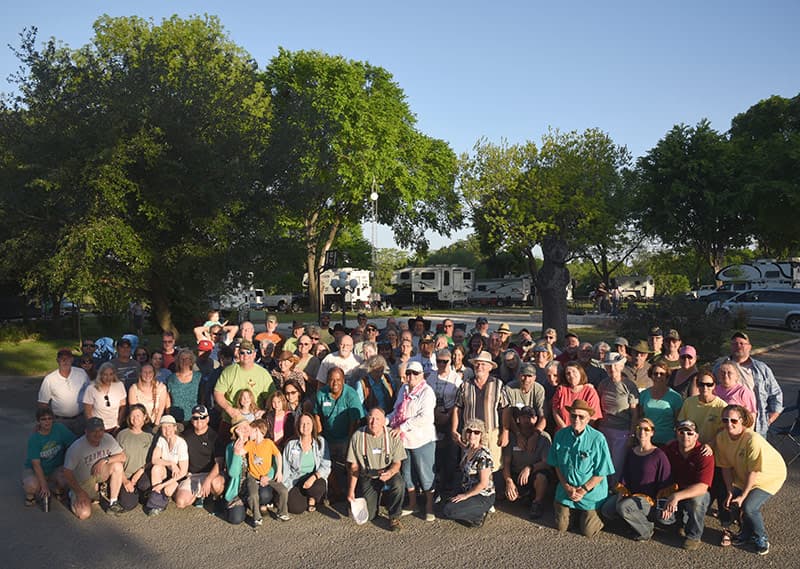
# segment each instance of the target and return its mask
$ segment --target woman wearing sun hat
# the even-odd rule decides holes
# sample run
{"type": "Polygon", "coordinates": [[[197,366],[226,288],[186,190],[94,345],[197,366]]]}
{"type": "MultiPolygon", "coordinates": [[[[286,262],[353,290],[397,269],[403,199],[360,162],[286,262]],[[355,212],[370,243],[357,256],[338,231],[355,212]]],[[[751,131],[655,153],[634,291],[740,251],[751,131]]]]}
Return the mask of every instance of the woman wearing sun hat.
{"type": "Polygon", "coordinates": [[[156,432],[159,436],[152,457],[152,467],[150,476],[152,484],[151,498],[148,502],[148,515],[153,516],[159,514],[166,506],[166,500],[154,500],[152,495],[160,493],[167,498],[171,497],[177,489],[179,484],[188,473],[189,459],[187,443],[179,435],[183,430],[183,423],[178,423],[173,415],[163,415],[156,432]]]}

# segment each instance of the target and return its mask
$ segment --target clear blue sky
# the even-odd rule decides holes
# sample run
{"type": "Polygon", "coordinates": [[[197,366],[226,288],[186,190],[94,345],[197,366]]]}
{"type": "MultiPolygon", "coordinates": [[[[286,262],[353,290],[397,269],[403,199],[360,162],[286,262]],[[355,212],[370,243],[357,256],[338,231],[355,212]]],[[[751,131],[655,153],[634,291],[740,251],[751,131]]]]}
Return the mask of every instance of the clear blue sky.
{"type": "MultiPolygon", "coordinates": [[[[732,117],[771,94],[789,97],[800,94],[800,0],[613,0],[511,1],[443,0],[233,1],[226,2],[145,0],[79,1],[30,0],[6,5],[0,27],[3,44],[18,44],[17,34],[26,26],[37,26],[41,40],[53,36],[74,48],[87,43],[92,35],[92,22],[101,14],[153,17],[156,21],[176,13],[182,16],[205,13],[218,15],[232,38],[264,67],[280,46],[293,50],[314,49],[380,65],[390,71],[405,92],[422,132],[448,141],[456,153],[468,152],[481,136],[497,143],[503,137],[513,143],[539,139],[549,126],[565,130],[599,127],[638,157],[645,153],[676,123],[693,124],[706,117],[717,130],[728,130],[732,117]]],[[[5,80],[18,66],[9,48],[0,51],[0,91],[13,89],[5,80]]],[[[379,230],[378,247],[393,246],[389,231],[379,230]]],[[[431,240],[434,249],[451,241],[434,235],[431,240]]]]}

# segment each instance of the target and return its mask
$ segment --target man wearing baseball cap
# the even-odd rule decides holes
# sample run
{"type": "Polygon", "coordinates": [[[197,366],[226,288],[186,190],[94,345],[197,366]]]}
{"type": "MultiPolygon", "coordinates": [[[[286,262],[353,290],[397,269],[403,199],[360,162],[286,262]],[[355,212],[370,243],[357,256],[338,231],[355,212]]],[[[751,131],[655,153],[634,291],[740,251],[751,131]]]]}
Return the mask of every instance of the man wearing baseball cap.
{"type": "Polygon", "coordinates": [[[124,476],[124,466],[126,456],[122,448],[114,438],[105,432],[102,419],[95,417],[86,420],[85,435],[76,440],[66,452],[64,467],[64,477],[70,489],[69,495],[71,511],[81,520],[88,519],[92,512],[91,506],[93,501],[101,499],[107,500],[107,510],[117,514],[124,512],[124,508],[117,502],[124,476]],[[107,484],[107,495],[100,489],[107,484]]]}
{"type": "Polygon", "coordinates": [[[197,507],[203,507],[205,498],[212,497],[218,497],[223,493],[225,485],[224,478],[221,474],[221,464],[223,460],[223,450],[218,443],[217,433],[209,427],[209,412],[205,405],[197,405],[192,409],[190,427],[183,433],[183,437],[187,444],[189,460],[188,475],[180,484],[175,495],[175,500],[177,508],[183,508],[193,503],[197,507]]]}
{"type": "Polygon", "coordinates": [[[700,547],[702,534],[704,530],[704,517],[710,503],[709,489],[713,480],[715,465],[713,455],[705,456],[698,438],[698,427],[692,420],[684,419],[676,425],[677,438],[662,448],[669,459],[673,480],[678,489],[669,496],[661,512],[659,523],[666,525],[672,525],[677,521],[682,523],[686,537],[681,547],[686,550],[694,550],[700,547]]]}
{"type": "Polygon", "coordinates": [[[82,401],[83,393],[89,382],[88,374],[82,369],[73,366],[73,354],[69,348],[63,348],[57,351],[58,368],[44,377],[38,393],[38,408],[50,408],[53,412],[55,421],[63,424],[71,430],[76,436],[82,436],[84,428],[84,418],[82,401]]]}

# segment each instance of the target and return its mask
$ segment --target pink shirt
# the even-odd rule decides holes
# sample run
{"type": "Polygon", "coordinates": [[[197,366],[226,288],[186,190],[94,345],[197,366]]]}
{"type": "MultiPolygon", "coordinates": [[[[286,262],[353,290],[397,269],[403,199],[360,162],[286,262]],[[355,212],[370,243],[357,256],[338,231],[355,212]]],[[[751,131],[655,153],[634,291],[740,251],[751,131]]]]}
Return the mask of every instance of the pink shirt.
{"type": "Polygon", "coordinates": [[[730,405],[740,405],[755,415],[757,412],[756,402],[754,392],[743,385],[737,384],[728,389],[725,388],[721,385],[717,384],[713,391],[715,395],[730,405]]]}
{"type": "Polygon", "coordinates": [[[594,409],[594,414],[591,418],[591,420],[601,419],[603,415],[601,409],[598,395],[594,387],[590,384],[585,384],[580,392],[576,393],[569,387],[561,385],[557,388],[552,400],[553,411],[554,415],[558,415],[567,425],[571,424],[569,413],[566,407],[572,405],[575,400],[581,399],[587,402],[590,407],[594,409]]]}

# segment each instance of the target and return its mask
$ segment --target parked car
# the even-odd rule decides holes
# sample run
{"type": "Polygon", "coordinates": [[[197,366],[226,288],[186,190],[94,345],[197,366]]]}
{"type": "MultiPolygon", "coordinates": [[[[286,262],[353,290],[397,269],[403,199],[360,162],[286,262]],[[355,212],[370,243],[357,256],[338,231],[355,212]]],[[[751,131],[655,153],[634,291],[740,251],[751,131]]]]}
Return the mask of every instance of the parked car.
{"type": "Polygon", "coordinates": [[[736,317],[740,315],[744,316],[748,325],[756,325],[785,327],[794,332],[800,332],[800,289],[754,289],[736,295],[720,305],[716,312],[725,316],[736,317]]]}

